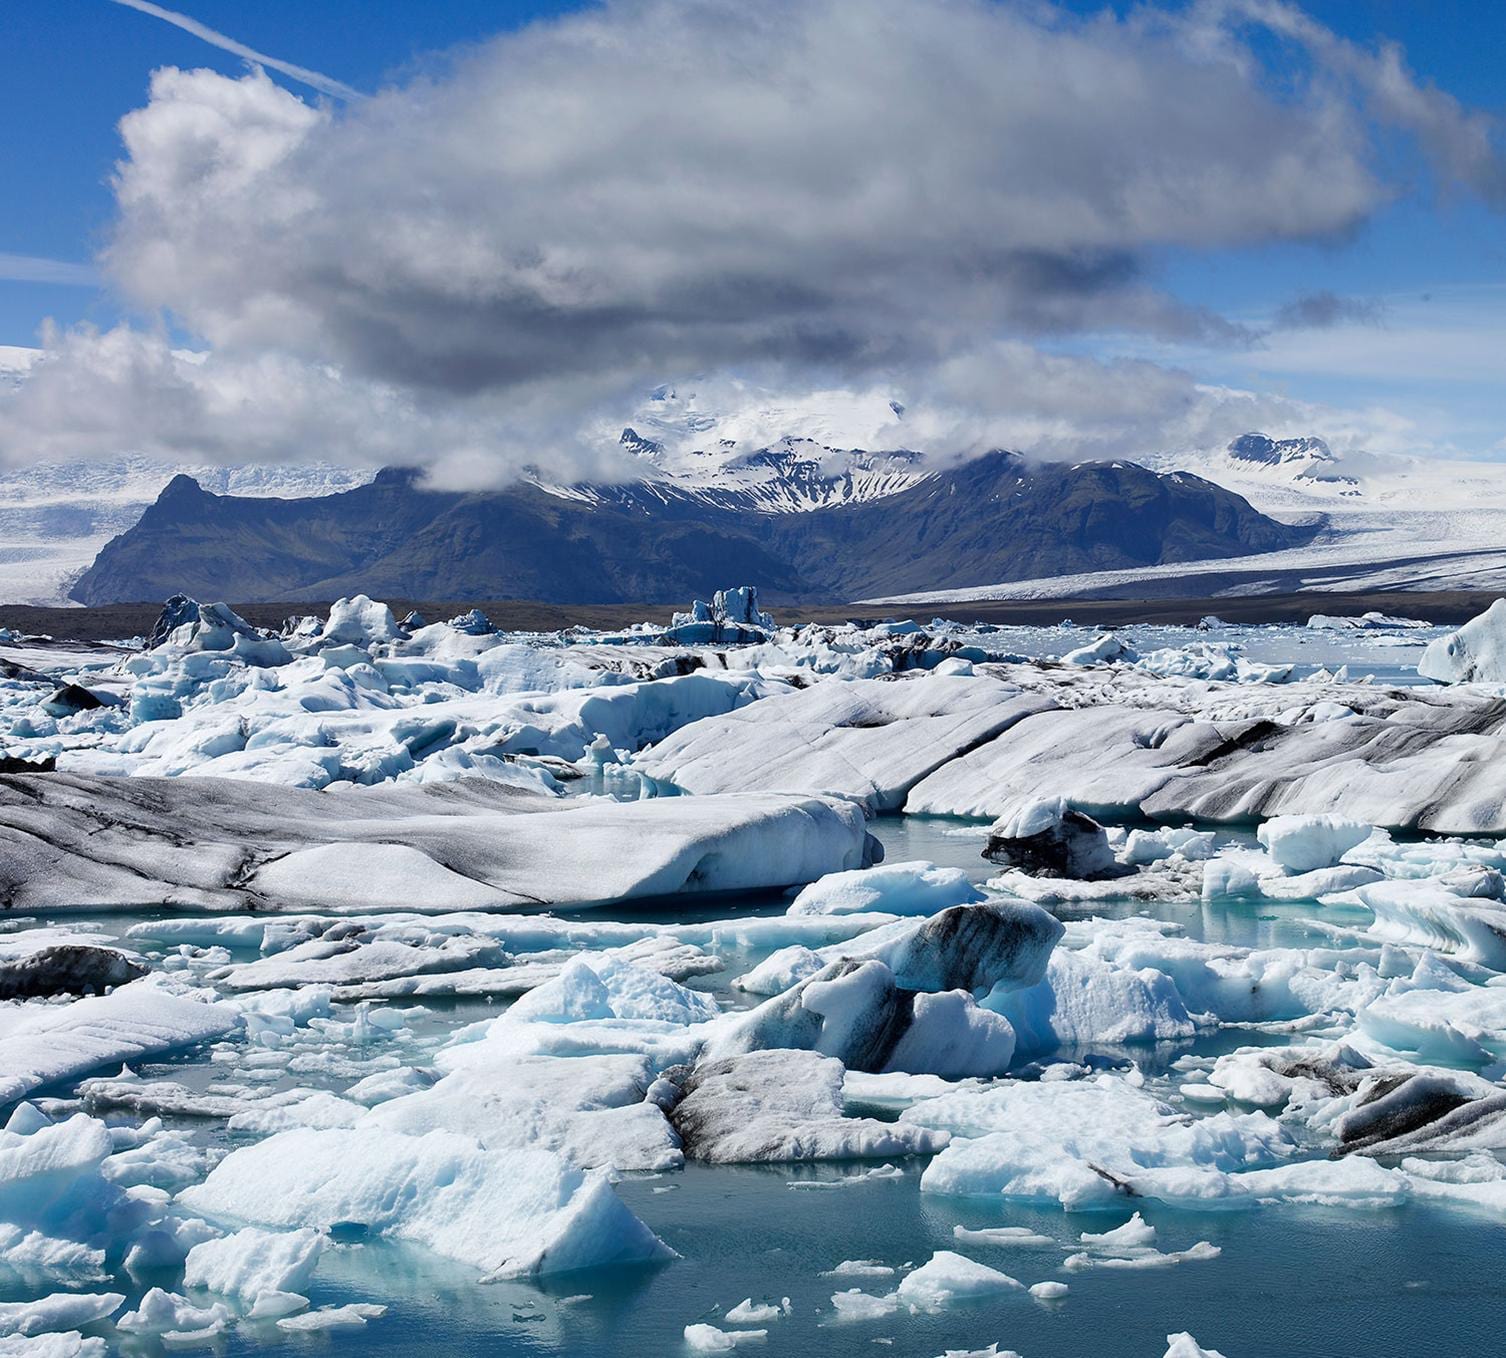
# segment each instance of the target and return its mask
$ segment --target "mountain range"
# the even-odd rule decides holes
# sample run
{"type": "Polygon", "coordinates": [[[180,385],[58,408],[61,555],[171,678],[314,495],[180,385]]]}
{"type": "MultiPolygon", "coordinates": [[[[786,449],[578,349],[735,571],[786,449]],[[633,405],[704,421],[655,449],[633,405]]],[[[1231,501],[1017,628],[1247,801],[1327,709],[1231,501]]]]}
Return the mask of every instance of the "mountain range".
{"type": "Polygon", "coordinates": [[[241,601],[323,601],[349,593],[451,599],[508,597],[588,603],[674,601],[737,582],[755,583],[770,599],[828,601],[1069,571],[1110,570],[1298,547],[1312,532],[1261,515],[1238,495],[1190,473],[1159,473],[1129,462],[1033,463],[1014,453],[996,452],[952,468],[927,471],[914,454],[843,451],[794,436],[749,452],[720,448],[710,475],[664,474],[665,449],[633,427],[622,435],[630,453],[651,462],[643,477],[618,484],[552,486],[533,479],[493,492],[427,490],[413,471],[387,468],[366,485],[329,495],[292,499],[213,494],[188,475],[176,476],[134,526],[107,544],[70,592],[84,604],[156,600],[176,592],[241,601]]]}
{"type": "Polygon", "coordinates": [[[969,598],[1182,596],[1356,588],[1506,588],[1506,465],[1333,450],[1321,437],[1248,433],[1217,449],[1148,454],[1132,463],[1040,464],[1002,453],[943,469],[912,449],[925,443],[924,421],[884,393],[820,392],[797,399],[726,384],[659,387],[591,436],[617,464],[611,477],[584,484],[535,470],[505,491],[467,494],[426,490],[413,472],[356,470],[327,465],[178,468],[142,458],[15,468],[0,474],[0,600],[46,603],[154,600],[182,589],[238,601],[321,600],[362,588],[410,597],[530,597],[559,602],[670,602],[747,578],[773,599],[920,604],[969,598]]]}

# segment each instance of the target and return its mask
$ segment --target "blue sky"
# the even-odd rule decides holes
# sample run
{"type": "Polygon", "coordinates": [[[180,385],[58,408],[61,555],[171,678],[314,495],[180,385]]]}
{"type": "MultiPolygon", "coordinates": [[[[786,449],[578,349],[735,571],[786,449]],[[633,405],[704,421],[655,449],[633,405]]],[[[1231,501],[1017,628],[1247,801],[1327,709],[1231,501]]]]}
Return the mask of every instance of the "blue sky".
{"type": "MultiPolygon", "coordinates": [[[[0,182],[8,185],[6,218],[0,228],[0,253],[88,264],[108,227],[115,209],[108,181],[122,148],[115,128],[121,116],[144,103],[150,71],[160,66],[208,67],[233,75],[245,70],[244,61],[162,21],[103,0],[57,0],[47,3],[9,5],[0,16],[0,109],[12,134],[0,139],[0,182]]],[[[358,88],[369,89],[431,63],[436,53],[559,12],[569,6],[501,0],[436,0],[432,3],[375,3],[359,0],[194,0],[174,8],[267,54],[331,74],[358,88]]],[[[0,344],[32,344],[42,317],[109,324],[119,312],[104,289],[0,279],[0,344]]]]}
{"type": "MultiPolygon", "coordinates": [[[[1137,360],[1187,370],[1202,382],[1271,392],[1294,401],[1349,411],[1384,408],[1436,450],[1474,456],[1506,455],[1506,238],[1501,207],[1435,177],[1414,138],[1380,131],[1367,155],[1385,184],[1384,201],[1363,212],[1350,229],[1232,245],[1136,245],[1133,267],[1158,291],[1253,331],[1265,331],[1281,308],[1304,296],[1333,294],[1368,314],[1362,323],[1273,332],[1250,345],[1109,322],[1028,336],[1045,353],[1137,360]]],[[[116,228],[118,213],[110,175],[122,152],[117,123],[147,102],[149,75],[159,67],[205,68],[239,79],[246,62],[149,15],[103,0],[61,0],[47,4],[12,4],[0,16],[0,93],[8,135],[0,140],[0,183],[7,185],[6,212],[0,223],[0,344],[33,345],[45,318],[67,326],[166,323],[175,340],[202,343],[202,333],[170,299],[156,310],[126,306],[114,284],[90,273],[94,256],[116,228]]],[[[453,51],[566,10],[568,6],[483,0],[380,4],[365,0],[182,0],[183,12],[253,48],[367,91],[446,76],[453,51]]],[[[1317,22],[1368,50],[1383,41],[1399,42],[1420,87],[1437,86],[1473,112],[1504,116],[1500,54],[1506,50],[1506,6],[1465,0],[1317,0],[1303,8],[1317,22]]],[[[1288,60],[1294,71],[1311,63],[1278,38],[1258,32],[1249,36],[1250,51],[1267,63],[1266,84],[1280,86],[1288,60]]],[[[314,92],[273,71],[273,81],[313,104],[314,92]]],[[[1103,6],[1072,0],[1065,8],[1083,17],[1101,13],[1103,6]]],[[[1118,5],[1115,14],[1132,16],[1138,6],[1118,5]]]]}

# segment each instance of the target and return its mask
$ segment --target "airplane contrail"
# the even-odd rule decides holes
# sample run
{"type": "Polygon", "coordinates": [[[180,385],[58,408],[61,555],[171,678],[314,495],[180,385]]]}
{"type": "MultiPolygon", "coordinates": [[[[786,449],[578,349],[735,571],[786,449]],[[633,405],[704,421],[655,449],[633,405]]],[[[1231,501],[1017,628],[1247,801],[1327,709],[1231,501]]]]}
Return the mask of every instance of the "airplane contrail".
{"type": "Polygon", "coordinates": [[[116,3],[167,22],[218,48],[279,72],[322,93],[348,101],[365,98],[363,93],[329,76],[261,53],[183,14],[166,9],[147,0],[111,0],[116,3]]]}
{"type": "Polygon", "coordinates": [[[75,286],[96,286],[100,283],[99,275],[92,265],[12,253],[0,252],[0,281],[34,282],[75,286]]]}

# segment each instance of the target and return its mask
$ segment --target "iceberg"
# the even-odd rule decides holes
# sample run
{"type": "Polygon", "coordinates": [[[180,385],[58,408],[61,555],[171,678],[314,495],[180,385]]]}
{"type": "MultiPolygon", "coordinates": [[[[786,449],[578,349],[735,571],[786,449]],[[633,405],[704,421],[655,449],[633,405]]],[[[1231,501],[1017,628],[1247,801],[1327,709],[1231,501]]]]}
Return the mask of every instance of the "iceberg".
{"type": "Polygon", "coordinates": [[[655,1171],[677,1168],[684,1162],[679,1139],[659,1106],[647,1098],[656,1073],[646,1056],[625,1054],[555,1057],[531,1055],[483,1055],[446,1074],[434,1086],[382,1101],[363,1124],[411,1137],[437,1130],[463,1133],[488,1150],[538,1148],[553,1151],[580,1167],[655,1171]]]}
{"type": "Polygon", "coordinates": [[[1050,704],[990,677],[943,676],[923,673],[901,678],[818,684],[803,691],[766,698],[722,716],[688,724],[635,759],[634,768],[655,781],[701,795],[734,789],[818,793],[847,797],[874,813],[899,809],[911,787],[951,759],[1050,704]]]}
{"type": "Polygon", "coordinates": [[[345,1129],[287,1131],[229,1153],[201,1183],[179,1194],[181,1205],[210,1216],[290,1230],[352,1224],[421,1245],[496,1278],[562,1273],[597,1267],[651,1264],[668,1260],[673,1254],[617,1197],[604,1170],[582,1170],[551,1151],[532,1149],[487,1150],[472,1137],[440,1129],[412,1137],[376,1126],[345,1129]]]}
{"type": "Polygon", "coordinates": [[[1279,866],[1294,874],[1303,874],[1337,866],[1346,853],[1362,844],[1372,833],[1372,826],[1333,815],[1283,815],[1266,820],[1258,827],[1257,838],[1279,866]]]}
{"type": "Polygon", "coordinates": [[[983,857],[1028,875],[1089,881],[1126,875],[1109,846],[1105,832],[1096,821],[1069,806],[1063,798],[1033,799],[1007,816],[1000,818],[990,829],[983,857]]]}
{"type": "Polygon", "coordinates": [[[954,1301],[983,1297],[1003,1292],[1024,1290],[1022,1284],[1008,1275],[952,1251],[939,1250],[926,1262],[907,1275],[896,1288],[899,1303],[915,1310],[934,1312],[944,1310],[954,1301]]]}
{"type": "Polygon", "coordinates": [[[797,885],[869,862],[875,852],[860,811],[848,801],[776,794],[739,794],[623,803],[599,798],[565,801],[486,781],[355,788],[331,794],[219,779],[115,779],[51,774],[0,777],[0,899],[19,909],[170,907],[197,909],[511,909],[548,903],[583,905],[636,897],[797,885]]]}
{"type": "Polygon", "coordinates": [[[1429,643],[1418,663],[1417,670],[1421,676],[1445,684],[1506,682],[1506,599],[1497,599],[1486,611],[1472,619],[1456,631],[1429,643]]]}
{"type": "Polygon", "coordinates": [[[983,893],[971,884],[962,869],[942,868],[924,861],[877,865],[870,868],[826,875],[802,889],[787,910],[789,915],[821,915],[871,913],[929,916],[951,906],[976,903],[984,899],[983,893]]]}
{"type": "Polygon", "coordinates": [[[1186,1117],[1122,1077],[1104,1075],[1091,1080],[1043,1082],[1007,1081],[981,1091],[963,1092],[921,1102],[902,1112],[899,1123],[948,1131],[955,1138],[922,1175],[922,1190],[945,1195],[996,1196],[1026,1202],[1057,1203],[1067,1210],[1105,1210],[1121,1206],[1130,1195],[1157,1196],[1151,1171],[1161,1168],[1216,1171],[1209,1182],[1221,1189],[1223,1176],[1273,1163],[1291,1154],[1294,1146],[1278,1124],[1262,1113],[1186,1117]]]}
{"type": "Polygon", "coordinates": [[[0,961],[0,1000],[49,997],[59,995],[89,995],[103,992],[145,976],[148,968],[120,950],[89,943],[59,943],[39,948],[16,959],[0,961]]]}
{"type": "Polygon", "coordinates": [[[947,1132],[843,1115],[842,1099],[843,1067],[840,1061],[808,1051],[772,1049],[702,1062],[688,1075],[670,1115],[689,1158],[714,1163],[791,1162],[886,1158],[929,1154],[943,1147],[949,1138],[947,1132]]]}
{"type": "Polygon", "coordinates": [[[187,1254],[184,1265],[184,1284],[239,1299],[253,1317],[273,1317],[307,1307],[307,1299],[299,1295],[309,1282],[326,1242],[321,1232],[310,1229],[273,1232],[249,1226],[226,1236],[195,1245],[187,1254]]]}
{"type": "Polygon", "coordinates": [[[198,1046],[236,1031],[242,1024],[241,1014],[229,1006],[173,995],[146,979],[120,988],[107,995],[78,1000],[60,1007],[47,1007],[0,1030],[0,1103],[12,1103],[34,1091],[85,1075],[102,1067],[198,1046]]]}
{"type": "Polygon", "coordinates": [[[1168,1348],[1162,1358],[1225,1358],[1219,1351],[1201,1347],[1189,1332],[1181,1332],[1167,1335],[1168,1348]]]}

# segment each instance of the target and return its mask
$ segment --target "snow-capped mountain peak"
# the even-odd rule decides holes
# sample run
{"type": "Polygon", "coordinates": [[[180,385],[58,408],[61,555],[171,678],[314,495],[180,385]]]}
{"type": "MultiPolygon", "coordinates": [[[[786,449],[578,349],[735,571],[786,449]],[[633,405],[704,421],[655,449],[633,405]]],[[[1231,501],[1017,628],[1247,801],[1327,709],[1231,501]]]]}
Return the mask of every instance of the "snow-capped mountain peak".
{"type": "Polygon", "coordinates": [[[1246,462],[1269,465],[1283,465],[1302,462],[1332,462],[1337,460],[1328,445],[1322,438],[1313,435],[1276,440],[1262,433],[1252,432],[1237,437],[1226,446],[1230,457],[1246,462]]]}
{"type": "Polygon", "coordinates": [[[921,454],[906,449],[903,403],[882,392],[822,392],[791,400],[736,382],[707,390],[664,385],[651,391],[614,438],[631,463],[621,485],[603,486],[542,487],[573,499],[676,498],[765,513],[790,513],[887,497],[912,486],[927,476],[921,454]]]}

